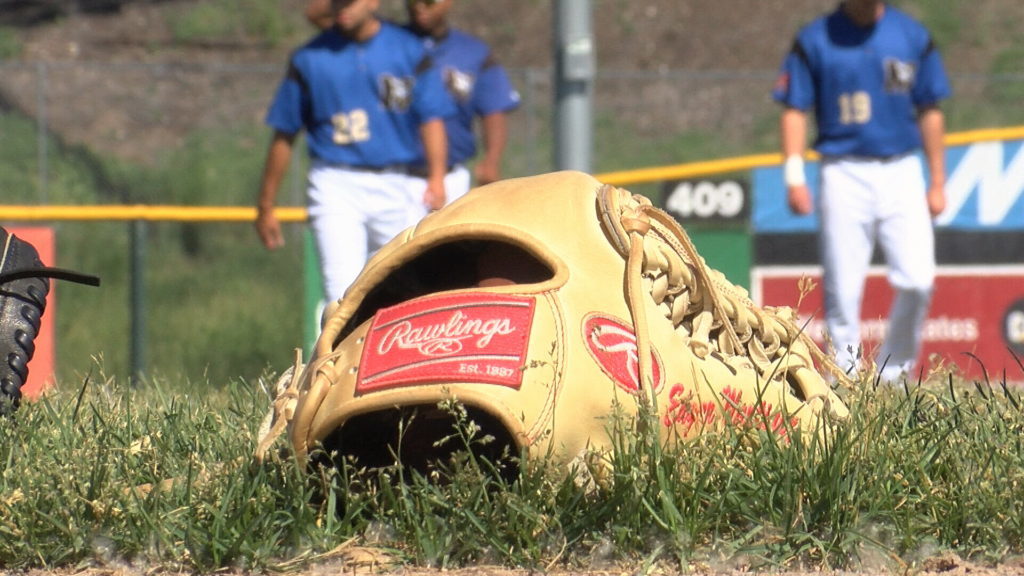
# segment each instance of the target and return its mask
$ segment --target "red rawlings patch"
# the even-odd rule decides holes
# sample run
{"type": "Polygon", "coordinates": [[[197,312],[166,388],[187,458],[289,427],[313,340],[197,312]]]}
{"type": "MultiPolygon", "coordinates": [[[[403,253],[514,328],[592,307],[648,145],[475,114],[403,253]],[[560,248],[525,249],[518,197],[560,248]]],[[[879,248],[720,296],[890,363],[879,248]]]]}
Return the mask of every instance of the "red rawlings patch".
{"type": "MultiPolygon", "coordinates": [[[[632,329],[616,319],[596,314],[592,314],[585,319],[583,327],[583,335],[586,348],[605,374],[609,376],[620,388],[636,396],[639,390],[639,359],[636,336],[632,329]]],[[[656,351],[652,347],[652,387],[655,392],[660,389],[663,383],[661,362],[656,351]]]]}
{"type": "Polygon", "coordinates": [[[488,293],[467,293],[422,298],[380,310],[374,317],[364,344],[356,385],[356,394],[419,384],[461,382],[496,384],[518,389],[522,381],[522,371],[536,304],[532,298],[488,293]]]}

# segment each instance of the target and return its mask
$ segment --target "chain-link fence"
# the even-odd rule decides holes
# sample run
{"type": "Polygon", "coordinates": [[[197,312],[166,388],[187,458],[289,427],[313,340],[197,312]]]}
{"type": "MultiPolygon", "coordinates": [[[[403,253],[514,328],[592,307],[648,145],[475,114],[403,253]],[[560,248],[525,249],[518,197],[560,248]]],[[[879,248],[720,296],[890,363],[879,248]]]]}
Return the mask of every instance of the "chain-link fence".
{"type": "MultiPolygon", "coordinates": [[[[53,157],[71,149],[131,163],[152,164],[197,139],[214,137],[223,144],[234,134],[242,143],[263,133],[262,118],[282,71],[280,64],[252,65],[213,63],[196,64],[56,61],[52,62],[0,62],[0,113],[17,114],[35,124],[34,201],[45,203],[61,199],[62,192],[54,189],[53,157]]],[[[714,156],[774,151],[776,143],[776,107],[769,97],[774,70],[601,70],[594,86],[594,170],[598,172],[687,161],[714,156]]],[[[552,70],[540,68],[509,70],[523,98],[522,108],[512,117],[506,171],[511,176],[552,170],[552,70]]],[[[950,130],[1024,123],[1024,74],[1020,75],[954,75],[956,96],[948,105],[950,130]]],[[[0,140],[0,160],[10,153],[12,133],[0,140]]],[[[141,200],[151,199],[144,191],[122,191],[122,195],[141,200]]],[[[263,152],[255,145],[252,153],[260,158],[263,152]]]]}

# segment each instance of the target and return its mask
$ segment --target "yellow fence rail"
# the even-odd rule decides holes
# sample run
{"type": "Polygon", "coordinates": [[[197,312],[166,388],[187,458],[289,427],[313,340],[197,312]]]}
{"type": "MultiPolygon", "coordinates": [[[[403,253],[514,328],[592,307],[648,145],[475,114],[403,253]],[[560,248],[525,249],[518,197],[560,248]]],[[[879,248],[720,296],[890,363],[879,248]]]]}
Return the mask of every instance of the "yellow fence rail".
{"type": "MultiPolygon", "coordinates": [[[[598,179],[605,183],[617,186],[632,184],[682,179],[733,172],[777,165],[781,163],[783,159],[780,153],[743,156],[716,160],[614,172],[597,175],[598,179]]],[[[1019,139],[1024,137],[1024,126],[976,130],[948,134],[945,140],[947,146],[962,145],[985,141],[1019,139]]],[[[807,154],[808,159],[814,160],[818,158],[816,154],[812,152],[807,154]]]]}
{"type": "MultiPolygon", "coordinates": [[[[0,206],[0,220],[105,221],[177,221],[200,222],[254,222],[256,217],[256,207],[190,206],[160,205],[53,205],[46,206],[21,205],[0,206]]],[[[278,207],[274,210],[280,221],[293,222],[301,222],[307,220],[306,208],[299,207],[278,207]]]]}

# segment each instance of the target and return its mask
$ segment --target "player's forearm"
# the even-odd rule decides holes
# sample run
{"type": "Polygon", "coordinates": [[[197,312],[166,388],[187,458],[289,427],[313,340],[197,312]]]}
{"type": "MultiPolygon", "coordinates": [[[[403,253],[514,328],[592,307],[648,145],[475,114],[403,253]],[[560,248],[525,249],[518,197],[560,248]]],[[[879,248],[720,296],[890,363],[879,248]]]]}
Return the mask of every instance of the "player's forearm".
{"type": "Polygon", "coordinates": [[[792,108],[787,108],[781,113],[780,124],[780,142],[782,154],[786,157],[794,155],[802,156],[806,149],[807,125],[807,117],[805,112],[792,108]]]}
{"type": "Polygon", "coordinates": [[[921,111],[918,121],[922,138],[922,146],[927,165],[930,180],[933,185],[938,184],[943,185],[945,181],[945,148],[944,144],[945,130],[944,114],[939,108],[933,107],[921,111]]]}
{"type": "Polygon", "coordinates": [[[279,133],[275,133],[268,150],[257,201],[257,207],[262,210],[272,209],[275,204],[277,194],[284,176],[287,172],[291,158],[293,137],[279,133]]]}
{"type": "Polygon", "coordinates": [[[784,159],[783,166],[783,178],[789,194],[789,202],[792,209],[800,214],[809,213],[812,208],[807,194],[805,168],[803,156],[806,145],[807,121],[806,115],[803,111],[791,108],[785,108],[780,118],[780,143],[784,159]]]}
{"type": "Polygon", "coordinates": [[[496,166],[500,164],[500,160],[504,152],[507,140],[507,122],[506,115],[501,112],[483,116],[481,120],[484,149],[484,160],[491,163],[496,166]]]}
{"type": "Polygon", "coordinates": [[[434,119],[421,124],[420,130],[428,173],[428,177],[442,177],[447,171],[447,137],[442,119],[434,119]]]}

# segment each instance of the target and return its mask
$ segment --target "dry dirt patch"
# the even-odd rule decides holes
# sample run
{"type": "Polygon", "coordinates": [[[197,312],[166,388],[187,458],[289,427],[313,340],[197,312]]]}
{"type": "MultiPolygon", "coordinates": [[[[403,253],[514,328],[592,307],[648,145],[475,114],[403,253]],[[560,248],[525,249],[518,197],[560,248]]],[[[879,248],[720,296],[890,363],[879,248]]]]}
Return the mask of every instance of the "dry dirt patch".
{"type": "MultiPolygon", "coordinates": [[[[555,568],[544,570],[532,570],[483,565],[450,570],[444,570],[398,565],[386,551],[344,543],[338,548],[303,566],[284,566],[285,573],[301,576],[365,575],[398,576],[533,576],[540,574],[551,576],[620,576],[659,575],[676,573],[656,566],[642,573],[643,566],[620,564],[573,570],[555,568]]],[[[986,566],[964,560],[955,554],[947,553],[932,557],[914,565],[893,561],[888,565],[856,570],[835,571],[793,570],[760,573],[776,576],[857,576],[880,575],[954,576],[1024,576],[1024,558],[1011,559],[998,566],[986,566]]],[[[154,569],[130,566],[91,567],[54,570],[35,569],[27,572],[25,576],[167,576],[188,573],[170,569],[154,569]]],[[[704,565],[693,565],[686,573],[713,576],[738,576],[758,573],[741,568],[727,568],[704,565]]],[[[216,573],[228,576],[244,576],[252,573],[244,570],[224,570],[216,573]]]]}

